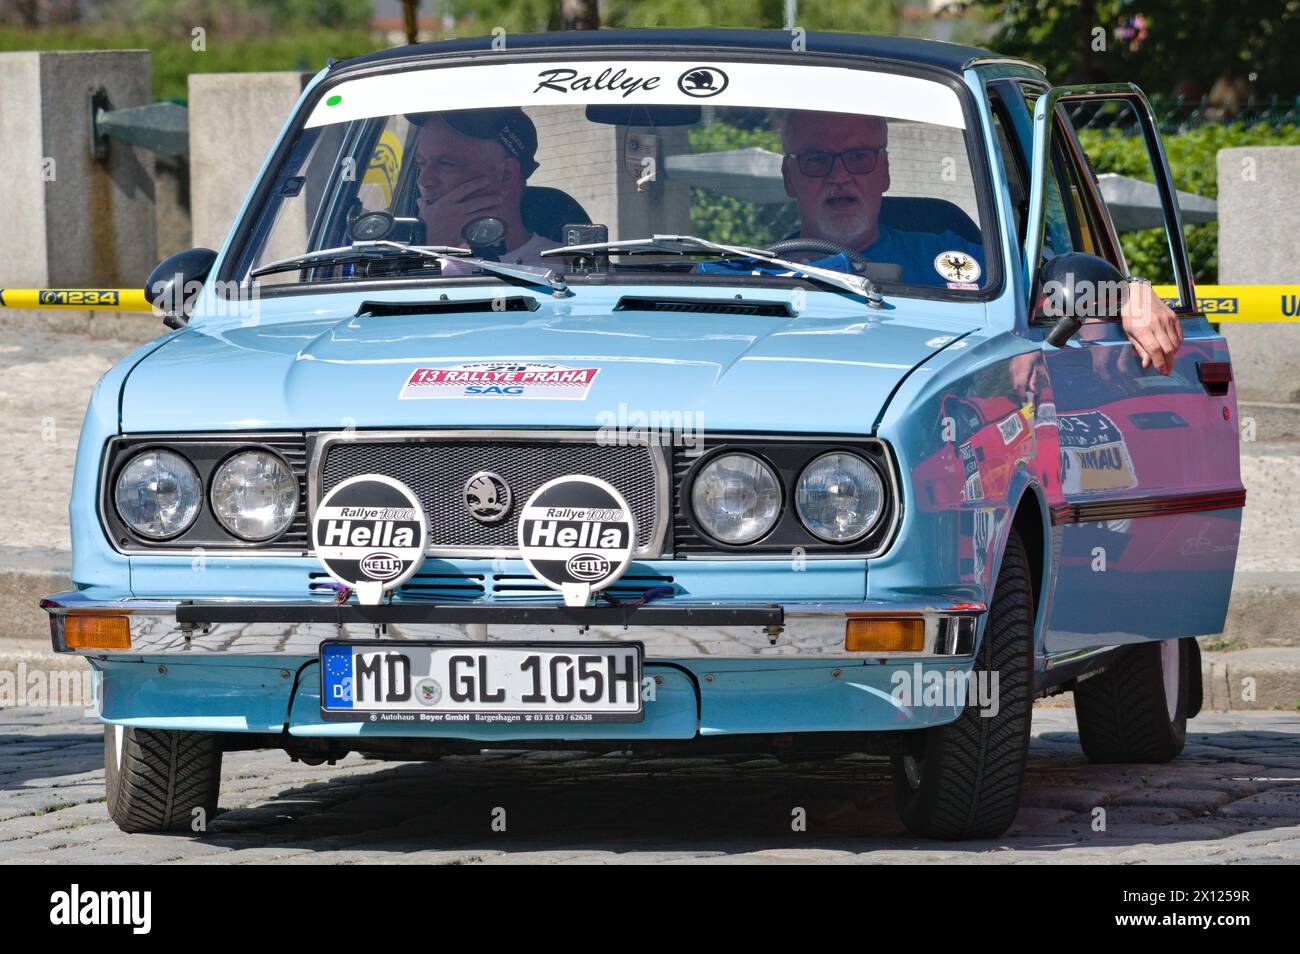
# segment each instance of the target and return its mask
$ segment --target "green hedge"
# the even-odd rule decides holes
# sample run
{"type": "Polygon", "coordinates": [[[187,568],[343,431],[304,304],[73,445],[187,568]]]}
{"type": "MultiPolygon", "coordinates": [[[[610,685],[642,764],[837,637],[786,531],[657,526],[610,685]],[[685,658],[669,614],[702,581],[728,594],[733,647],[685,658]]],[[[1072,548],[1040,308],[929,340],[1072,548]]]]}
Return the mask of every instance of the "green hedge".
{"type": "MultiPolygon", "coordinates": [[[[1217,197],[1217,153],[1220,149],[1247,146],[1300,145],[1300,128],[1290,125],[1278,128],[1263,124],[1246,127],[1239,124],[1202,126],[1188,131],[1163,137],[1167,158],[1176,189],[1213,199],[1217,197]]],[[[1097,174],[1114,173],[1153,182],[1147,150],[1141,137],[1116,130],[1083,129],[1079,133],[1079,139],[1097,174]]],[[[1131,272],[1159,282],[1168,281],[1172,273],[1164,232],[1160,228],[1122,234],[1121,241],[1131,272]]],[[[1193,226],[1185,225],[1184,230],[1193,277],[1198,283],[1212,284],[1217,282],[1217,222],[1193,226]]]]}
{"type": "Polygon", "coordinates": [[[205,51],[194,51],[190,35],[172,38],[144,30],[116,31],[50,29],[35,31],[0,28],[0,52],[37,50],[146,49],[151,52],[154,98],[184,100],[187,96],[187,75],[199,72],[256,72],[300,69],[314,71],[323,67],[330,56],[341,59],[373,51],[376,46],[368,31],[318,29],[281,32],[269,35],[228,38],[209,30],[204,38],[205,51]]]}
{"type": "MultiPolygon", "coordinates": [[[[784,236],[798,227],[798,217],[792,206],[783,203],[770,205],[759,204],[698,188],[691,188],[691,225],[693,234],[721,243],[755,246],[763,246],[784,236]]],[[[780,153],[781,149],[779,132],[767,129],[747,129],[721,122],[692,128],[689,133],[692,152],[696,154],[757,147],[780,153]]]]}

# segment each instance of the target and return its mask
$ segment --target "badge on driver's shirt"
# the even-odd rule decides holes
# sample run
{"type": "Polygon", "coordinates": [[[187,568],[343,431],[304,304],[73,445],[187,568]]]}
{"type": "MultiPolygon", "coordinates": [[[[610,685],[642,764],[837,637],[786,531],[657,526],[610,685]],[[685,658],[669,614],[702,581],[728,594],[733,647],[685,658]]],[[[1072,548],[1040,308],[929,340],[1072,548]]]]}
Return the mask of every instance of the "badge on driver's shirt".
{"type": "Polygon", "coordinates": [[[949,283],[958,283],[962,286],[973,285],[981,275],[981,268],[978,262],[968,253],[953,250],[940,253],[934,260],[934,266],[937,272],[949,283]]]}

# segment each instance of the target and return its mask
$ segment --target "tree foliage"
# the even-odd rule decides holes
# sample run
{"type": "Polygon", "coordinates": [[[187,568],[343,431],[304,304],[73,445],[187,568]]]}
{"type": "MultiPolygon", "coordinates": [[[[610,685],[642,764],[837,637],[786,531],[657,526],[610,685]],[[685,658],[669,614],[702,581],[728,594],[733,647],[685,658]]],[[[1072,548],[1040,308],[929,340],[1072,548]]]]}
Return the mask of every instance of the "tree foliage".
{"type": "Polygon", "coordinates": [[[1237,0],[1229,6],[1215,0],[965,0],[968,8],[983,9],[1000,25],[990,43],[996,50],[1042,64],[1053,81],[1134,81],[1150,92],[1182,88],[1194,97],[1209,93],[1215,81],[1222,77],[1253,79],[1255,94],[1293,97],[1300,89],[1300,57],[1296,56],[1296,41],[1300,33],[1300,0],[1237,0]]]}
{"type": "MultiPolygon", "coordinates": [[[[1245,146],[1300,145],[1300,128],[1293,125],[1277,128],[1262,124],[1250,127],[1233,124],[1203,126],[1181,133],[1162,137],[1175,188],[1208,198],[1217,198],[1217,152],[1221,149],[1245,146]]],[[[1078,132],[1080,142],[1096,174],[1114,173],[1153,182],[1152,167],[1144,141],[1140,136],[1123,134],[1118,130],[1083,129],[1078,132]]],[[[1149,229],[1120,235],[1121,241],[1131,273],[1165,282],[1173,274],[1163,229],[1149,229]]],[[[1199,283],[1217,282],[1217,222],[1184,227],[1192,275],[1199,283]]]]}
{"type": "MultiPolygon", "coordinates": [[[[608,28],[642,28],[663,27],[686,28],[713,27],[784,28],[784,4],[779,0],[605,0],[600,4],[601,26],[608,28]]],[[[499,25],[508,32],[535,32],[558,26],[558,0],[452,0],[451,8],[456,17],[458,35],[486,34],[499,25]]],[[[891,0],[820,0],[801,4],[796,24],[807,30],[833,30],[857,32],[897,32],[902,24],[898,11],[902,5],[891,0]]]]}

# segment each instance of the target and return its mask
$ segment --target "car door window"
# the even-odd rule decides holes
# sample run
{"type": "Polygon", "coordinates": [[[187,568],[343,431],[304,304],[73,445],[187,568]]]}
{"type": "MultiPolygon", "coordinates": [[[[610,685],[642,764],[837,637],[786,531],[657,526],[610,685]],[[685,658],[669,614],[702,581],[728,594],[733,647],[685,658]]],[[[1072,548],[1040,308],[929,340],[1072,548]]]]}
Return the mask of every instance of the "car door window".
{"type": "Polygon", "coordinates": [[[1010,120],[1006,112],[1007,106],[997,94],[991,96],[993,124],[1006,178],[1009,197],[1015,215],[1018,243],[1023,245],[1027,225],[1029,193],[1025,160],[1015,144],[1010,120]]]}
{"type": "Polygon", "coordinates": [[[1084,180],[1084,173],[1076,163],[1068,147],[1068,132],[1059,120],[1052,152],[1052,173],[1047,184],[1046,200],[1047,204],[1045,234],[1040,262],[1066,252],[1078,252],[1107,257],[1108,245],[1102,238],[1098,214],[1084,180]]]}
{"type": "Polygon", "coordinates": [[[1172,228],[1174,214],[1181,215],[1178,192],[1171,191],[1167,197],[1161,195],[1157,183],[1165,177],[1156,171],[1163,162],[1143,133],[1143,125],[1133,103],[1119,98],[1066,103],[1057,111],[1069,124],[1068,135],[1078,147],[1078,158],[1088,165],[1088,175],[1094,178],[1122,250],[1122,266],[1126,272],[1148,279],[1155,285],[1178,285],[1178,272],[1173,263],[1185,255],[1182,236],[1174,243],[1172,228]]]}

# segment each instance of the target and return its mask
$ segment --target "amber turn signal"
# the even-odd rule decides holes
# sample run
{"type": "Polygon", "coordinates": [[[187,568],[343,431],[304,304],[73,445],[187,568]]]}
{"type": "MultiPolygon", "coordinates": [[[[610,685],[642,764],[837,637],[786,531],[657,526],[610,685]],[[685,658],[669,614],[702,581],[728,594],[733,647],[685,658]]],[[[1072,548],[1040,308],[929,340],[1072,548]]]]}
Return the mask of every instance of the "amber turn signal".
{"type": "Polygon", "coordinates": [[[925,620],[920,617],[904,618],[850,617],[846,622],[845,649],[852,652],[909,651],[923,651],[925,642],[925,620]]]}
{"type": "Polygon", "coordinates": [[[68,615],[64,620],[64,642],[68,648],[89,649],[131,649],[129,619],[124,615],[107,616],[93,615],[68,615]]]}

